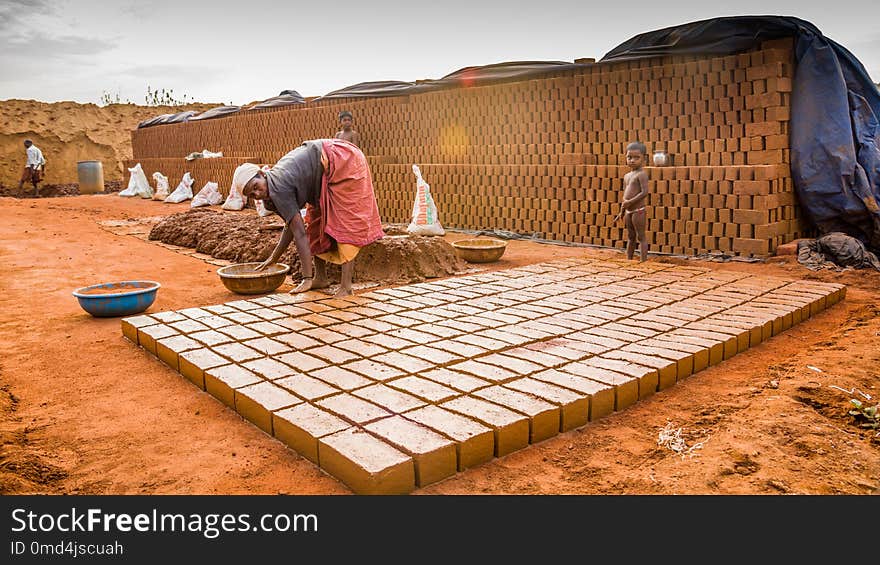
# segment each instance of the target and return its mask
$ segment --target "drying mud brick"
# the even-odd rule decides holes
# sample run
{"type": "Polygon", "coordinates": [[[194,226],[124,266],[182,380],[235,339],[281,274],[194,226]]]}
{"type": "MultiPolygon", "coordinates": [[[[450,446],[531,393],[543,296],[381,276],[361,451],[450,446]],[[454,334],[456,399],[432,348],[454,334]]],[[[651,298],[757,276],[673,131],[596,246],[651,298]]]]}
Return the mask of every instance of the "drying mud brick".
{"type": "Polygon", "coordinates": [[[235,390],[261,382],[261,378],[249,371],[238,365],[231,364],[209,369],[204,372],[205,390],[224,404],[230,408],[235,409],[235,390]]]}
{"type": "Polygon", "coordinates": [[[204,371],[216,367],[227,364],[227,360],[219,356],[209,349],[203,348],[183,352],[178,356],[179,370],[181,374],[192,382],[201,389],[205,389],[204,371]]]}
{"type": "Polygon", "coordinates": [[[281,441],[311,461],[320,465],[318,450],[318,442],[320,438],[348,429],[351,425],[335,416],[310,404],[304,403],[272,413],[274,435],[281,441]]]}
{"type": "Polygon", "coordinates": [[[286,390],[272,383],[264,381],[259,383],[234,390],[236,411],[245,419],[251,422],[270,435],[273,435],[272,420],[272,412],[301,403],[301,400],[286,390]]]}
{"type": "Polygon", "coordinates": [[[318,450],[318,458],[322,467],[329,473],[343,482],[357,494],[407,494],[415,488],[415,465],[412,458],[366,432],[355,428],[351,428],[319,439],[318,450]]]}
{"type": "Polygon", "coordinates": [[[559,432],[564,432],[578,428],[588,423],[590,403],[589,397],[582,396],[563,388],[529,378],[523,378],[506,384],[505,387],[534,396],[555,404],[560,408],[559,432]]]}
{"type": "Polygon", "coordinates": [[[499,386],[493,386],[475,392],[475,396],[508,408],[513,411],[529,416],[529,443],[537,443],[558,434],[560,429],[560,411],[559,407],[534,396],[499,386]]]}
{"type": "Polygon", "coordinates": [[[398,416],[393,416],[366,425],[365,429],[378,436],[403,452],[412,456],[415,467],[416,484],[421,487],[439,481],[456,473],[458,468],[456,447],[453,442],[428,428],[398,416]]]}
{"type": "Polygon", "coordinates": [[[530,431],[529,419],[506,408],[472,397],[460,397],[444,403],[440,407],[474,419],[491,428],[495,436],[495,456],[499,457],[528,446],[530,431]]]}

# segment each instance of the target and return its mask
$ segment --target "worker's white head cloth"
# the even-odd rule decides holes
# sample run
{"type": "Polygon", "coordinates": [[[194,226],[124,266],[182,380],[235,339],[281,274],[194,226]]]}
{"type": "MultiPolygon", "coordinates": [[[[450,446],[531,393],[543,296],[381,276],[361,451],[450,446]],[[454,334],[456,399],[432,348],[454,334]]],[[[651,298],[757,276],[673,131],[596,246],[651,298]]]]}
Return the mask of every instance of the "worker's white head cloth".
{"type": "Polygon", "coordinates": [[[245,186],[254,176],[256,176],[261,169],[257,164],[251,163],[245,163],[237,167],[233,175],[232,189],[242,193],[245,186]]]}

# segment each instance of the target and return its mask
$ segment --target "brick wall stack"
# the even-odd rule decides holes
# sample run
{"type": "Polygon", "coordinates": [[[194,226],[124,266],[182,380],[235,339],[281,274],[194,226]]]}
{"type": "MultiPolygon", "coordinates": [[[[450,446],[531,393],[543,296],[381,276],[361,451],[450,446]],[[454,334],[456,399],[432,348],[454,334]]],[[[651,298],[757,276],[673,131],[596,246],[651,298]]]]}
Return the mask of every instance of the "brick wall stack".
{"type": "Polygon", "coordinates": [[[410,165],[418,164],[434,195],[444,226],[471,229],[500,229],[562,241],[621,247],[626,236],[622,224],[611,225],[621,199],[625,146],[634,139],[645,142],[649,150],[666,149],[672,157],[672,167],[650,167],[649,234],[653,251],[681,254],[717,252],[740,255],[767,255],[779,245],[808,234],[794,194],[789,165],[789,127],[793,65],[791,40],[773,40],[752,51],[723,57],[667,57],[615,63],[600,63],[520,81],[475,87],[461,87],[407,96],[309,101],[301,105],[250,111],[211,120],[157,126],[131,132],[134,158],[127,166],[140,162],[148,176],[157,170],[168,176],[172,189],[187,170],[196,178],[195,190],[212,180],[227,192],[234,168],[243,161],[271,164],[306,139],[329,137],[338,129],[337,112],[351,110],[371,167],[383,222],[408,223],[416,188],[410,165]],[[184,156],[203,149],[223,152],[224,158],[185,161],[184,156]]]}

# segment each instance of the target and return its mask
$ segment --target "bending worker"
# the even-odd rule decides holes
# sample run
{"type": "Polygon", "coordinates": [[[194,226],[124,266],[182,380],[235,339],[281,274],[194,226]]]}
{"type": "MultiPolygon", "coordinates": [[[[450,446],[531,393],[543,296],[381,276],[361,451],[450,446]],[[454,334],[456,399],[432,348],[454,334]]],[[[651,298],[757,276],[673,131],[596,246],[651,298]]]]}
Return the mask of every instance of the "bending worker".
{"type": "Polygon", "coordinates": [[[318,139],[307,141],[284,156],[269,170],[261,170],[257,164],[244,163],[235,170],[232,184],[245,196],[264,201],[266,208],[279,214],[285,223],[281,236],[270,257],[256,268],[261,270],[278,261],[293,240],[300,259],[302,282],[290,292],[297,293],[328,287],[330,283],[326,271],[326,262],[341,264],[341,281],[336,296],[352,295],[353,261],[361,248],[384,236],[368,164],[363,154],[355,145],[341,139],[318,139]],[[305,221],[300,212],[304,207],[306,211],[305,221]]]}

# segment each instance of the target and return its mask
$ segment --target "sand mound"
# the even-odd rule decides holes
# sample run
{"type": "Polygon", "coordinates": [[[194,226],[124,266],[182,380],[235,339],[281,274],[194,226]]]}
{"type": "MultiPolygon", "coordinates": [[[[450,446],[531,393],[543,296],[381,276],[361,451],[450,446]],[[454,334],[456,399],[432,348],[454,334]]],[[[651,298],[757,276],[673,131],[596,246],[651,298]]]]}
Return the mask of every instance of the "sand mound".
{"type": "MultiPolygon", "coordinates": [[[[169,244],[192,248],[198,252],[237,263],[263,261],[270,255],[280,236],[282,226],[277,216],[262,217],[246,212],[226,212],[198,208],[169,216],[154,226],[150,232],[149,239],[169,244]]],[[[442,238],[403,235],[387,236],[383,239],[363,248],[356,259],[353,278],[355,282],[376,282],[382,284],[393,284],[419,282],[431,278],[451,275],[466,269],[468,265],[458,258],[452,245],[442,238]]],[[[290,265],[293,279],[299,280],[300,261],[292,244],[280,261],[290,265]]],[[[329,265],[328,274],[333,282],[338,282],[340,273],[339,266],[329,265]]]]}
{"type": "Polygon", "coordinates": [[[104,181],[123,180],[125,171],[123,161],[132,157],[131,132],[141,121],[163,114],[191,110],[202,111],[217,106],[216,104],[195,104],[171,107],[155,106],[140,106],[133,104],[114,104],[102,107],[92,104],[81,104],[73,102],[48,103],[31,100],[0,100],[0,183],[16,187],[26,160],[23,139],[30,139],[41,149],[47,161],[45,183],[50,184],[68,184],[78,182],[77,162],[84,160],[99,160],[103,163],[104,181]]]}

